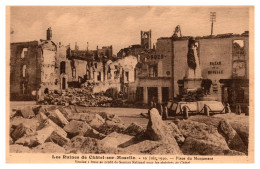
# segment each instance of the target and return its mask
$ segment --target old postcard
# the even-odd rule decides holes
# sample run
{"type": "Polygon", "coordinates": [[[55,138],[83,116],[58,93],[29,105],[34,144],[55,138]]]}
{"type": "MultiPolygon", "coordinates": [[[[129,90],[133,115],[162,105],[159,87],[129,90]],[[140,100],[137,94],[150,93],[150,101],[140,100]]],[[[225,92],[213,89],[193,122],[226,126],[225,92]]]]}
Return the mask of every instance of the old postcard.
{"type": "Polygon", "coordinates": [[[149,164],[229,163],[254,163],[254,16],[254,6],[71,6],[7,6],[6,11],[6,94],[7,107],[6,118],[6,163],[64,163],[149,164]]]}

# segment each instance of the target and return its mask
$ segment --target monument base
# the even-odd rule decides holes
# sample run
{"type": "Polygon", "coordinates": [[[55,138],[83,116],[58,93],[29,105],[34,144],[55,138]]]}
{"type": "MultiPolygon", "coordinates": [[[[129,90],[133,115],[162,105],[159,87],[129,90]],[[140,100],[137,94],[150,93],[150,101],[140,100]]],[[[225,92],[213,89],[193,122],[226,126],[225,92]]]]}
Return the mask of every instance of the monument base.
{"type": "Polygon", "coordinates": [[[213,96],[201,96],[203,97],[198,97],[198,101],[217,101],[217,98],[213,96]]]}
{"type": "Polygon", "coordinates": [[[202,78],[184,78],[183,80],[184,84],[183,85],[184,89],[191,90],[196,90],[200,88],[201,88],[201,86],[202,78]]]}

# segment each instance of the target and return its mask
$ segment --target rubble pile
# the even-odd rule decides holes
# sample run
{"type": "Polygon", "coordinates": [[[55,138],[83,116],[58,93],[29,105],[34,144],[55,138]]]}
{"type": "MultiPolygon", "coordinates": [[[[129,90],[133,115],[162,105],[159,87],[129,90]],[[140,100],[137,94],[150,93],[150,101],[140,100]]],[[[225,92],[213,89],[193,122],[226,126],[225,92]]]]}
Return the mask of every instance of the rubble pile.
{"type": "Polygon", "coordinates": [[[104,92],[95,93],[94,94],[93,89],[95,85],[96,84],[90,83],[87,85],[82,85],[81,88],[69,88],[61,92],[58,91],[47,93],[43,100],[39,101],[39,104],[52,105],[62,105],[66,106],[71,105],[77,105],[89,107],[104,106],[110,106],[111,104],[112,98],[108,97],[104,95],[104,92]]]}
{"type": "Polygon", "coordinates": [[[156,108],[150,109],[149,120],[146,128],[142,127],[135,123],[125,125],[119,117],[113,114],[102,112],[85,111],[84,109],[79,109],[75,106],[27,106],[19,110],[16,110],[10,118],[9,143],[9,149],[10,153],[54,153],[77,154],[87,153],[98,154],[149,154],[162,155],[166,154],[177,155],[248,155],[248,150],[247,143],[235,127],[234,122],[229,124],[229,121],[219,117],[193,116],[186,120],[163,121],[156,108]]]}
{"type": "Polygon", "coordinates": [[[131,139],[135,140],[133,135],[143,135],[144,129],[136,124],[132,124],[128,126],[125,126],[120,118],[116,115],[103,112],[92,112],[78,109],[74,106],[47,106],[27,106],[18,110],[14,110],[15,113],[10,117],[10,130],[9,136],[10,152],[13,153],[88,153],[120,153],[118,147],[131,139]]]}

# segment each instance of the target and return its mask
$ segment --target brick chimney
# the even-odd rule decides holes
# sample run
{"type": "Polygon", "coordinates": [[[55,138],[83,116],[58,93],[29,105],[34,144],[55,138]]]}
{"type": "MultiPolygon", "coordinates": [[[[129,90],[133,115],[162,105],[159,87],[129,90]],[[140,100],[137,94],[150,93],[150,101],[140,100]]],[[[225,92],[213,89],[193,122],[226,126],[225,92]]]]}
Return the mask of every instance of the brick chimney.
{"type": "Polygon", "coordinates": [[[52,40],[52,31],[50,26],[47,30],[47,40],[52,40]]]}

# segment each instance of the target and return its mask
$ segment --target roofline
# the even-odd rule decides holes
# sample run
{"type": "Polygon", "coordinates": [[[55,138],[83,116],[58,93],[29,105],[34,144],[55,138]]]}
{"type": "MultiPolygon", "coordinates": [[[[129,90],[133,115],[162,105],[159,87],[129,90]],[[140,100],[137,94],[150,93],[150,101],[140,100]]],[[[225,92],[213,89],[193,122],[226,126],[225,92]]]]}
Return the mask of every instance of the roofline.
{"type": "Polygon", "coordinates": [[[30,41],[20,42],[13,42],[9,43],[12,45],[13,44],[18,44],[31,43],[35,43],[35,42],[39,43],[39,41],[35,40],[34,41],[30,41]]]}
{"type": "MultiPolygon", "coordinates": [[[[217,39],[222,38],[220,39],[225,38],[240,37],[249,37],[249,32],[247,31],[243,32],[245,33],[239,34],[230,33],[222,34],[213,35],[201,36],[195,36],[195,39],[217,39]]],[[[184,36],[182,37],[161,37],[156,40],[167,39],[173,39],[175,41],[187,40],[191,37],[193,36],[184,36]]]]}

